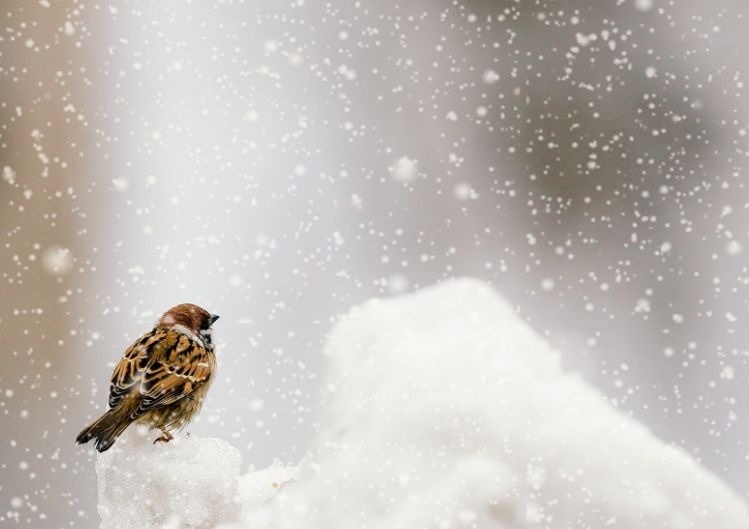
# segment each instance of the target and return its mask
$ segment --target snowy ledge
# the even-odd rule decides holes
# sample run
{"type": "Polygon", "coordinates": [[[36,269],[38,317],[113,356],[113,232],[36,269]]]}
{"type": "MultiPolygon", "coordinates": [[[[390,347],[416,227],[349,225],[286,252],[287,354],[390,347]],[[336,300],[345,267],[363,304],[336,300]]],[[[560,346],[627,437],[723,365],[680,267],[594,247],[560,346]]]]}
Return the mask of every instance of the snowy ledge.
{"type": "Polygon", "coordinates": [[[335,328],[325,349],[328,361],[321,431],[313,448],[298,468],[274,467],[240,477],[240,452],[222,440],[182,437],[167,445],[153,446],[133,432],[97,460],[101,529],[416,528],[493,528],[746,529],[749,512],[743,501],[681,450],[665,445],[638,423],[611,407],[597,391],[573,374],[562,372],[556,354],[491,288],[473,280],[456,280],[401,298],[371,301],[351,311],[335,328]]]}

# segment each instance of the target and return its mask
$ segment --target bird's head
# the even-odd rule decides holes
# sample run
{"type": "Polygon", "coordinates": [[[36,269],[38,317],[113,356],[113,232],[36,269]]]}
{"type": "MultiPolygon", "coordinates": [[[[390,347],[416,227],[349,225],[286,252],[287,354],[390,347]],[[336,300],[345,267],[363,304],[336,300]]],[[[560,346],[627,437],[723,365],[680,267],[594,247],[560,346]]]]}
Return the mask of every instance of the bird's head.
{"type": "Polygon", "coordinates": [[[180,327],[189,333],[200,337],[207,346],[212,345],[211,327],[216,320],[220,318],[218,315],[210,313],[199,306],[188,303],[184,303],[171,308],[162,315],[157,322],[156,328],[169,328],[180,327]]]}

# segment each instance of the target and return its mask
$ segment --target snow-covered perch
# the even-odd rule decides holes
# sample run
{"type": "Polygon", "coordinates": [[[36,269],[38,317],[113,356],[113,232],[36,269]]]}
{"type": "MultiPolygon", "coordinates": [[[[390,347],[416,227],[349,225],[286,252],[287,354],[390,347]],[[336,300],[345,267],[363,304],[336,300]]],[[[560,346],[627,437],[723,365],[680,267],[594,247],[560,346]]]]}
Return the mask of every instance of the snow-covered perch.
{"type": "Polygon", "coordinates": [[[167,446],[159,443],[155,445],[146,436],[144,430],[131,427],[110,450],[99,455],[96,465],[99,499],[98,511],[102,520],[101,529],[150,529],[213,528],[221,522],[238,520],[240,512],[238,493],[239,474],[242,459],[238,450],[220,439],[199,439],[189,436],[179,435],[167,446]]]}
{"type": "Polygon", "coordinates": [[[126,447],[103,455],[98,466],[104,529],[160,527],[165,519],[176,527],[214,527],[215,521],[229,522],[221,528],[278,528],[289,529],[457,527],[520,529],[541,527],[643,529],[744,529],[749,526],[749,512],[742,500],[682,451],[663,444],[638,423],[611,407],[602,396],[577,376],[564,373],[549,346],[490,288],[472,280],[456,280],[402,298],[370,301],[340,320],[329,340],[322,428],[315,445],[297,470],[274,468],[237,479],[239,456],[229,446],[214,451],[216,440],[189,440],[165,446],[126,447]],[[153,497],[152,513],[158,513],[159,521],[132,523],[128,509],[140,509],[125,495],[112,495],[113,485],[153,497]],[[180,474],[186,443],[216,455],[213,459],[191,464],[192,477],[180,474]],[[129,457],[144,459],[128,473],[111,474],[101,469],[129,457]],[[168,474],[169,488],[151,480],[151,467],[161,464],[168,474]],[[204,495],[243,503],[240,511],[218,501],[197,501],[204,495]],[[207,509],[200,521],[189,507],[207,509]],[[290,487],[277,485],[295,476],[290,487]]]}

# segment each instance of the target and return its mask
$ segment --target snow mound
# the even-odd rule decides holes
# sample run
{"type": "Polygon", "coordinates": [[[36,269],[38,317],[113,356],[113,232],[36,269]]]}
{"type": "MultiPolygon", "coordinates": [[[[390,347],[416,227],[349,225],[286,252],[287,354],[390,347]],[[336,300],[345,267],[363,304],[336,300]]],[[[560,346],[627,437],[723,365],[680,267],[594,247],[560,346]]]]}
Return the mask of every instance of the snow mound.
{"type": "Polygon", "coordinates": [[[239,490],[239,495],[242,505],[242,520],[254,516],[254,512],[261,511],[272,500],[275,495],[281,491],[285,491],[296,484],[297,467],[288,467],[276,463],[265,469],[253,472],[240,477],[239,490]]]}
{"type": "MultiPolygon", "coordinates": [[[[133,493],[152,497],[150,511],[177,516],[188,527],[210,527],[211,521],[223,521],[221,528],[331,529],[336,528],[500,528],[733,529],[746,528],[749,512],[744,502],[685,453],[658,440],[644,427],[608,404],[603,396],[575,375],[562,372],[557,354],[490,288],[473,280],[456,280],[401,298],[371,301],[352,311],[337,324],[327,345],[328,368],[320,433],[314,446],[298,469],[271,468],[242,478],[241,492],[222,483],[237,484],[238,454],[220,440],[187,441],[197,445],[191,450],[175,445],[182,455],[170,454],[161,473],[170,486],[153,486],[154,450],[174,447],[144,447],[147,453],[126,456],[127,446],[113,456],[130,474],[108,473],[98,468],[103,512],[111,518],[133,519],[133,493]],[[240,496],[243,503],[239,522],[234,500],[240,496]],[[195,462],[188,474],[183,468],[183,457],[195,462]],[[179,509],[207,510],[186,516],[179,509]],[[208,490],[213,498],[208,502],[199,491],[208,490]],[[111,494],[123,479],[122,493],[111,494]],[[209,451],[213,457],[195,457],[209,451]]],[[[136,527],[112,522],[103,528],[136,527]]]]}
{"type": "Polygon", "coordinates": [[[242,459],[238,450],[222,440],[210,438],[198,439],[182,434],[167,444],[159,443],[154,445],[141,429],[130,428],[110,450],[100,455],[96,464],[99,493],[99,514],[102,519],[100,529],[174,529],[211,528],[224,521],[238,520],[240,512],[238,491],[239,473],[242,459]]]}

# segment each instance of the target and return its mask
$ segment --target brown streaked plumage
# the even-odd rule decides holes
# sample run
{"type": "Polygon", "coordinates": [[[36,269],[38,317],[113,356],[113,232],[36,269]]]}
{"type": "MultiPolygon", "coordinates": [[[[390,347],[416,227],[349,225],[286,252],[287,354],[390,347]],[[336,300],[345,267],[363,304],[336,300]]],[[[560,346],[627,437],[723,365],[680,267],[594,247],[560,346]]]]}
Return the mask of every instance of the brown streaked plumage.
{"type": "Polygon", "coordinates": [[[167,442],[172,439],[171,431],[184,427],[201,407],[216,370],[216,361],[210,326],[219,318],[194,304],[180,304],[165,312],[152,330],[141,337],[124,352],[112,375],[109,396],[109,410],[80,433],[76,440],[80,445],[95,439],[95,447],[100,453],[110,448],[120,434],[133,422],[143,423],[164,432],[157,440],[167,442]]]}

